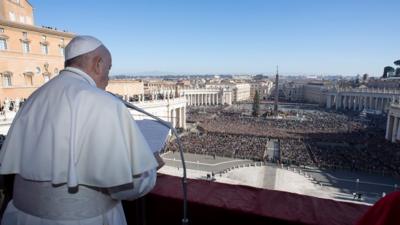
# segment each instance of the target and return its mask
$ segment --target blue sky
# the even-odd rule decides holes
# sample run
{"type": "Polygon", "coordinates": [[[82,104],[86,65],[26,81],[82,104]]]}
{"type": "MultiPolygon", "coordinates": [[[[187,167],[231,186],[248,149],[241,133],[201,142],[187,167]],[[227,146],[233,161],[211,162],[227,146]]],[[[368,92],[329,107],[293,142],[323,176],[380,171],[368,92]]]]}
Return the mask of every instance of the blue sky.
{"type": "Polygon", "coordinates": [[[371,75],[381,76],[384,66],[392,64],[396,59],[400,59],[400,1],[392,0],[235,0],[175,0],[117,1],[71,0],[66,1],[48,0],[30,0],[35,9],[35,25],[46,25],[68,30],[78,34],[89,34],[97,37],[105,43],[113,55],[113,65],[112,74],[128,73],[132,74],[153,71],[176,73],[210,74],[245,73],[273,73],[277,64],[283,74],[334,74],[351,75],[367,73],[371,75]]]}

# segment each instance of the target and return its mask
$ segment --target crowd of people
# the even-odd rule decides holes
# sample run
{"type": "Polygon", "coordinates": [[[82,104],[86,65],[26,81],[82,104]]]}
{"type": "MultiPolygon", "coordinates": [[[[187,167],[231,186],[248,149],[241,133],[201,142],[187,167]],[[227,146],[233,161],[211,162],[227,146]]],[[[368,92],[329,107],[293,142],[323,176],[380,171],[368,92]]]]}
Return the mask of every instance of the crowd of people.
{"type": "MultiPolygon", "coordinates": [[[[197,122],[200,134],[190,133],[183,137],[184,149],[189,152],[258,160],[264,160],[267,142],[271,138],[280,139],[280,162],[301,165],[316,166],[324,168],[337,168],[396,174],[400,174],[400,149],[398,144],[390,143],[384,139],[384,130],[376,126],[383,124],[384,119],[377,120],[363,120],[352,115],[313,110],[303,111],[301,115],[296,114],[296,118],[290,117],[284,117],[279,119],[273,118],[253,117],[224,109],[213,107],[190,110],[188,116],[193,122],[197,122]]],[[[177,149],[172,142],[168,147],[172,151],[177,149]]]]}
{"type": "Polygon", "coordinates": [[[302,141],[297,139],[283,139],[280,141],[280,145],[281,161],[284,163],[288,164],[305,165],[314,165],[312,158],[309,154],[306,144],[302,141]]]}
{"type": "MultiPolygon", "coordinates": [[[[266,144],[268,140],[268,137],[263,137],[247,135],[228,134],[208,132],[200,135],[194,133],[190,133],[184,136],[182,136],[181,140],[183,147],[187,152],[199,154],[205,154],[219,156],[224,157],[239,158],[256,160],[260,160],[264,157],[266,148],[266,144]]],[[[167,147],[167,151],[176,151],[178,148],[176,142],[170,142],[167,147]]]]}
{"type": "Polygon", "coordinates": [[[317,113],[305,113],[300,117],[294,117],[277,119],[275,118],[268,119],[264,118],[256,118],[249,116],[244,116],[240,114],[222,113],[216,117],[212,117],[207,120],[202,119],[201,127],[210,132],[226,133],[245,134],[275,138],[301,138],[308,134],[331,133],[343,133],[351,132],[362,129],[362,123],[349,120],[347,116],[324,112],[319,112],[317,113]]]}

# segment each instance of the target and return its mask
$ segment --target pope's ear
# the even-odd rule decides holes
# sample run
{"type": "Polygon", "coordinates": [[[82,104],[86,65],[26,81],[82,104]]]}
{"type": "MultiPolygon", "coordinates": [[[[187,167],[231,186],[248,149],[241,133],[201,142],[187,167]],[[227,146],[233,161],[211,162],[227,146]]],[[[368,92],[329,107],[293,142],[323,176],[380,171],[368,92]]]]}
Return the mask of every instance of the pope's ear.
{"type": "Polygon", "coordinates": [[[97,76],[97,74],[101,74],[101,64],[102,58],[100,56],[97,56],[93,57],[93,69],[96,74],[97,76]]]}

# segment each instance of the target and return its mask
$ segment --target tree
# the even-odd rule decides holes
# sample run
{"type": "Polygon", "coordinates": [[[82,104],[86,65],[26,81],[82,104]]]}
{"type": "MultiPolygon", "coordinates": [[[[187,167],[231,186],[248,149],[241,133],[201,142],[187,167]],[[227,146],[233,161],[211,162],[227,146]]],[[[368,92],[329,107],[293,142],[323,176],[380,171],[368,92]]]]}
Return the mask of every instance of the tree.
{"type": "Polygon", "coordinates": [[[362,78],[363,83],[366,83],[368,79],[368,74],[364,74],[362,78]]]}
{"type": "Polygon", "coordinates": [[[258,90],[256,90],[253,101],[252,114],[252,116],[257,117],[259,116],[260,106],[260,98],[258,90]]]}
{"type": "Polygon", "coordinates": [[[397,69],[396,67],[395,75],[396,77],[400,77],[400,67],[398,67],[397,69]]]}
{"type": "Polygon", "coordinates": [[[395,71],[395,75],[396,77],[400,77],[400,60],[397,60],[393,63],[397,66],[398,66],[395,71]]]}
{"type": "Polygon", "coordinates": [[[386,66],[385,68],[384,66],[384,70],[382,78],[387,78],[388,77],[388,73],[392,73],[396,70],[394,68],[390,66],[386,66]]]}
{"type": "Polygon", "coordinates": [[[353,87],[359,87],[360,85],[360,76],[358,73],[354,81],[353,82],[353,87]]]}

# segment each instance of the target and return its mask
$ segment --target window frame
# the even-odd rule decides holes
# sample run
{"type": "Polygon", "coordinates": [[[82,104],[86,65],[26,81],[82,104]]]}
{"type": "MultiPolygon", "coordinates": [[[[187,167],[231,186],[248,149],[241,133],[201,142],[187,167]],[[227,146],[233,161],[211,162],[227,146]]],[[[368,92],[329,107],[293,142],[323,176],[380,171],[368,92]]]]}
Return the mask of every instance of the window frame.
{"type": "MultiPolygon", "coordinates": [[[[3,49],[0,47],[0,52],[1,51],[7,51],[8,49],[7,40],[3,38],[0,38],[0,42],[4,42],[4,49],[3,49]]],[[[3,45],[0,45],[1,46],[3,45]]]]}

